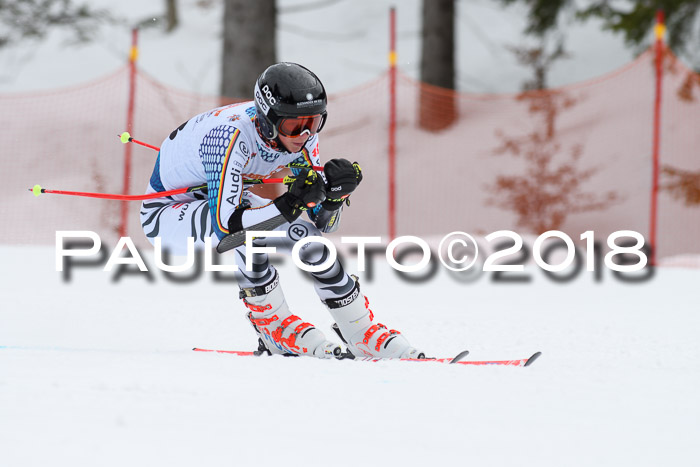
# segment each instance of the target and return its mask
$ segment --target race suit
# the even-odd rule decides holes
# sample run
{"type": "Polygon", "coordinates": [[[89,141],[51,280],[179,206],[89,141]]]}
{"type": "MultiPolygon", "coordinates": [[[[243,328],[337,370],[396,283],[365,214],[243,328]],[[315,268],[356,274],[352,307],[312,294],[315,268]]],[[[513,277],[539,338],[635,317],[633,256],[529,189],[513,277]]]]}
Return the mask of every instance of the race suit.
{"type": "MultiPolygon", "coordinates": [[[[229,221],[234,211],[247,207],[240,218],[241,228],[249,228],[281,214],[273,202],[250,192],[244,180],[270,178],[291,164],[295,166],[320,166],[317,135],[311,136],[300,152],[292,153],[276,148],[259,134],[255,126],[256,110],[253,101],[221,107],[195,116],[174,130],[163,142],[146,193],[161,192],[181,188],[205,185],[207,189],[143,201],[140,219],[145,233],[151,243],[160,236],[162,248],[174,254],[184,254],[187,250],[187,237],[194,237],[196,247],[203,247],[205,238],[211,238],[214,246],[229,232],[229,221]]],[[[260,246],[276,247],[279,252],[290,253],[295,242],[304,237],[334,231],[339,226],[340,210],[329,212],[320,205],[308,213],[313,223],[299,219],[292,223],[286,223],[274,230],[287,230],[286,238],[258,238],[252,244],[260,246]]],[[[352,288],[354,283],[337,260],[329,269],[312,274],[318,294],[322,300],[346,295],[352,288]]],[[[256,286],[269,281],[276,273],[265,254],[255,254],[253,271],[245,271],[245,245],[235,249],[236,264],[239,268],[239,284],[241,288],[256,286]]],[[[300,250],[300,258],[305,264],[314,265],[325,263],[328,253],[327,249],[315,242],[300,250]]]]}

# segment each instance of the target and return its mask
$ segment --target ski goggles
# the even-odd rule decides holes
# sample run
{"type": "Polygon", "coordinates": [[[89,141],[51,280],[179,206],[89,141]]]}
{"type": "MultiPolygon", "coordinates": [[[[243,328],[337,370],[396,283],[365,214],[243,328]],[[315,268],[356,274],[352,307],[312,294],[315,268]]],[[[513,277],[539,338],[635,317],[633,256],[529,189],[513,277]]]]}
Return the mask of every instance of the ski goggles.
{"type": "Polygon", "coordinates": [[[313,135],[321,131],[326,119],[326,113],[309,116],[286,118],[282,118],[278,124],[278,132],[283,136],[292,138],[299,137],[306,134],[313,135]]]}

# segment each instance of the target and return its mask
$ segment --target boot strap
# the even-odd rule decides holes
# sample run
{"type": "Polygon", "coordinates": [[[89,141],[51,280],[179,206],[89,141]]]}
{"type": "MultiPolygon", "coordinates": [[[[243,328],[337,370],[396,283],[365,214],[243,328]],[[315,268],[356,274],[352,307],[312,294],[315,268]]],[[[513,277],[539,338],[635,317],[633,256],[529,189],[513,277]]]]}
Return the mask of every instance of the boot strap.
{"type": "Polygon", "coordinates": [[[270,317],[266,318],[253,318],[251,314],[249,317],[250,321],[254,323],[257,327],[263,326],[267,326],[272,323],[278,320],[279,319],[277,315],[274,315],[270,317]]]}
{"type": "MultiPolygon", "coordinates": [[[[380,347],[386,340],[388,338],[393,335],[400,334],[400,332],[395,330],[388,330],[390,331],[385,331],[377,340],[375,347],[375,351],[380,351],[380,347]]],[[[382,325],[380,324],[380,326],[384,326],[382,325]]]]}
{"type": "Polygon", "coordinates": [[[241,288],[239,294],[239,298],[242,299],[248,297],[254,297],[268,294],[274,290],[279,284],[279,274],[275,270],[275,275],[271,281],[266,284],[259,286],[247,288],[241,288]]]}
{"type": "Polygon", "coordinates": [[[258,305],[252,304],[247,301],[243,299],[244,306],[253,312],[260,313],[262,313],[272,308],[271,304],[262,305],[258,305]]]}
{"type": "Polygon", "coordinates": [[[346,295],[340,298],[328,299],[324,301],[325,305],[330,309],[335,309],[347,306],[351,303],[358,297],[360,293],[360,289],[359,282],[355,280],[355,284],[352,290],[346,295]]]}

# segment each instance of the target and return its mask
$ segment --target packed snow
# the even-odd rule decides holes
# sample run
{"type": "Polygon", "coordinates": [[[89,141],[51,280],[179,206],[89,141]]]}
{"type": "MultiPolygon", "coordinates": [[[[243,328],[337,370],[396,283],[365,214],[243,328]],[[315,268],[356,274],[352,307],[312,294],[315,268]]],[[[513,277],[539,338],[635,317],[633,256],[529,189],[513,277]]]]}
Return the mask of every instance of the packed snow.
{"type": "MultiPolygon", "coordinates": [[[[406,283],[383,261],[376,261],[371,281],[362,273],[363,288],[379,321],[401,330],[413,343],[435,356],[450,356],[466,348],[472,360],[524,358],[539,350],[544,355],[530,367],[482,367],[396,362],[323,361],[311,358],[249,357],[193,352],[192,347],[255,350],[256,341],[233,283],[215,283],[210,272],[187,284],[170,283],[146,256],[153,282],[143,273],[123,275],[117,283],[98,267],[72,269],[70,283],[56,270],[53,247],[0,247],[3,264],[3,305],[0,314],[0,466],[68,465],[262,465],[373,465],[692,466],[700,459],[699,344],[700,318],[697,312],[699,269],[661,268],[653,279],[639,284],[622,283],[606,270],[599,283],[587,272],[567,284],[558,284],[529,268],[530,284],[495,284],[487,274],[464,283],[442,269],[425,284],[406,283]]],[[[281,283],[292,310],[330,334],[330,317],[314,295],[312,285],[287,257],[280,259],[281,283]]],[[[346,268],[352,273],[356,262],[348,257],[346,268]]]]}

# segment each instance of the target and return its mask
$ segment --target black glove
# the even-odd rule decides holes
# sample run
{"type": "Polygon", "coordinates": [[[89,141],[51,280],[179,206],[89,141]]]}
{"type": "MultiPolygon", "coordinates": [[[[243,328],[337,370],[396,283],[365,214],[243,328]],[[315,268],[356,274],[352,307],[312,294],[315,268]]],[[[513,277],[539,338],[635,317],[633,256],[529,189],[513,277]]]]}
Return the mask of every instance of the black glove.
{"type": "Polygon", "coordinates": [[[317,205],[326,199],[326,190],[321,178],[313,169],[305,169],[295,177],[294,182],[289,185],[288,192],[275,199],[274,204],[287,221],[293,222],[300,216],[302,212],[317,205]]]}
{"type": "Polygon", "coordinates": [[[342,203],[356,188],[363,178],[361,168],[357,162],[351,163],[345,159],[340,158],[328,161],[324,167],[324,172],[327,180],[326,189],[328,197],[323,203],[323,207],[329,210],[336,210],[342,203]]]}

